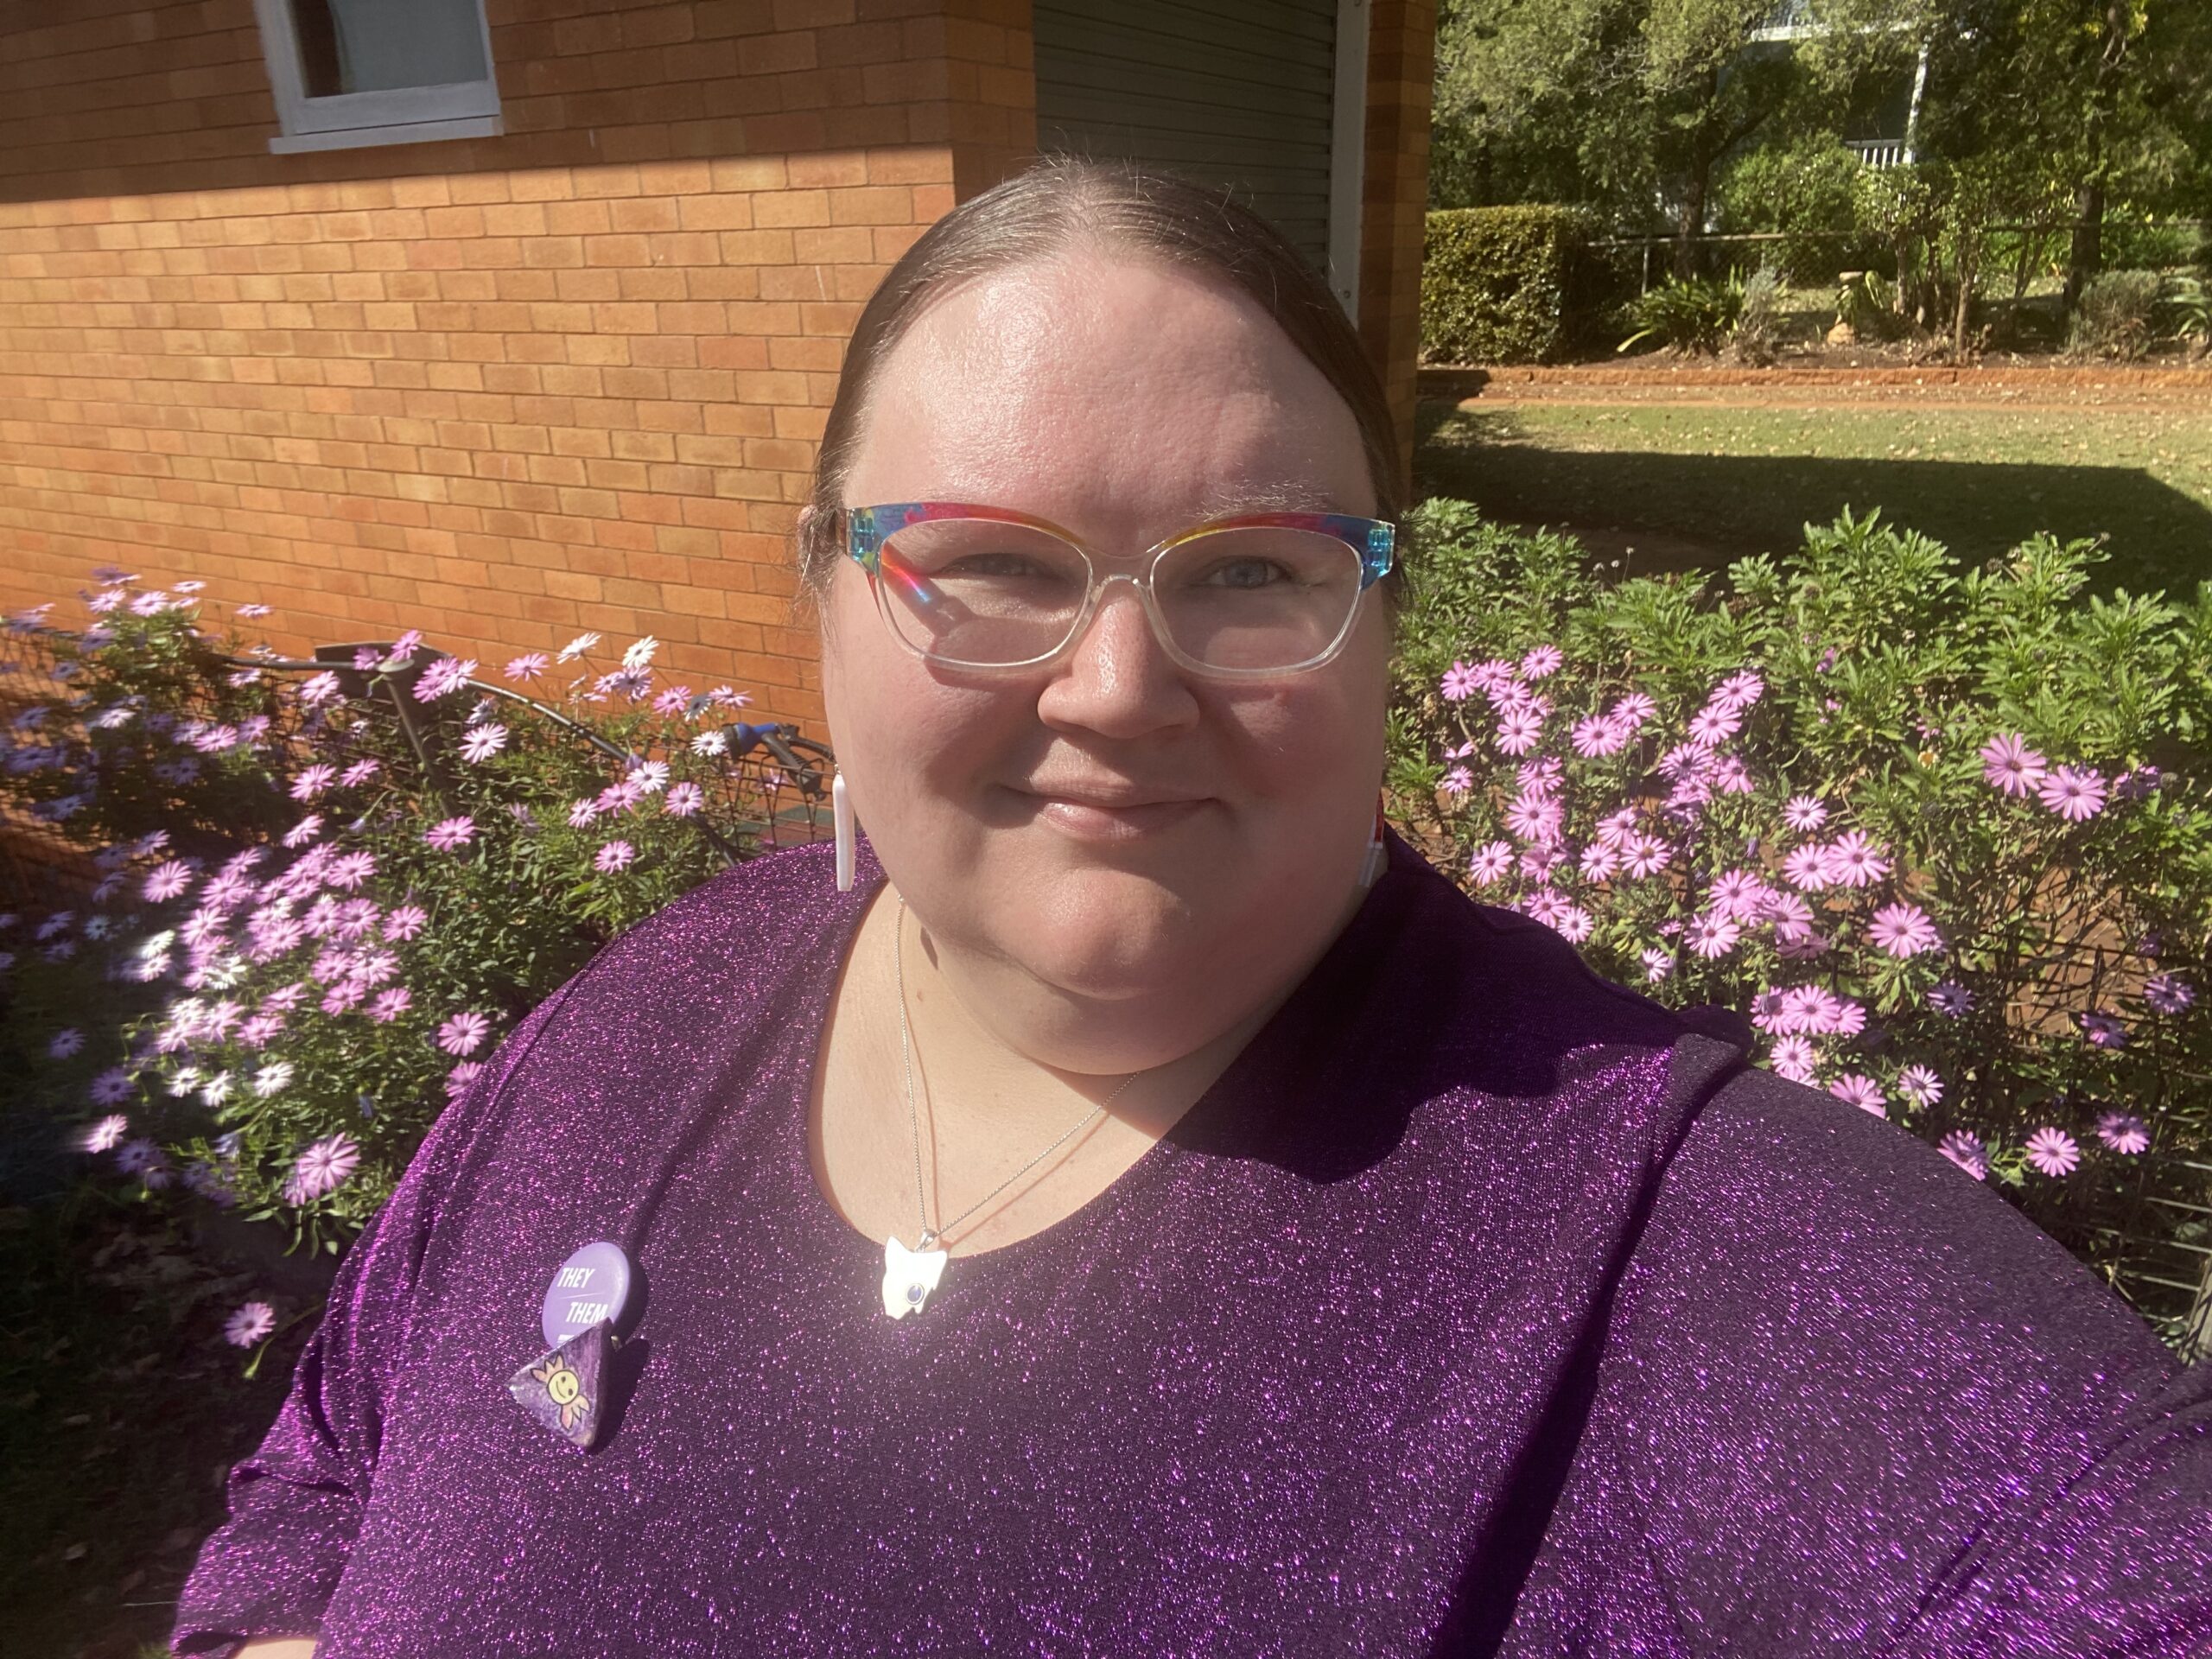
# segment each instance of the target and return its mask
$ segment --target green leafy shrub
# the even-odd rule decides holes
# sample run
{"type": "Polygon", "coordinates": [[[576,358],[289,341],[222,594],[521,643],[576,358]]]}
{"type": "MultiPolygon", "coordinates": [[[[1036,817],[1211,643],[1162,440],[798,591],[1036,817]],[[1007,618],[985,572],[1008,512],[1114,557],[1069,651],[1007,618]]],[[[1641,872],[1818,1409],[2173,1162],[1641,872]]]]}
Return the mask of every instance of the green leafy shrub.
{"type": "Polygon", "coordinates": [[[1586,327],[1601,279],[1590,248],[1592,221],[1580,209],[1545,206],[1510,206],[1438,211],[1427,214],[1421,290],[1421,353],[1425,360],[1441,363],[1501,364],[1550,362],[1567,351],[1586,327]]]}
{"type": "Polygon", "coordinates": [[[1783,344],[1784,320],[1782,307],[1783,290],[1780,271],[1775,265],[1763,265],[1743,283],[1738,314],[1729,334],[1729,351],[1740,360],[1761,366],[1774,363],[1783,344]]]}
{"type": "Polygon", "coordinates": [[[1414,515],[1417,587],[1402,634],[1390,774],[1395,815],[1481,899],[1510,905],[1562,932],[1601,971],[1677,1006],[1718,1002],[1751,1019],[1764,1062],[1923,1135],[2119,1281],[2178,1344],[2212,1306],[2190,1296],[2209,1236],[2202,1170],[2212,1152],[2212,1022],[2192,981],[2212,934],[2212,809],[2206,790],[2212,704],[2212,583],[2187,601],[2086,591],[2097,548],[2038,538],[1986,569],[1964,569],[1939,545],[1867,517],[1808,531],[1796,555],[1741,561],[1726,573],[1599,582],[1572,539],[1503,531],[1460,503],[1429,502],[1414,515]],[[2130,1274],[2159,1250],[2178,1293],[2130,1274]]]}
{"type": "Polygon", "coordinates": [[[1649,341],[1682,353],[1717,353],[1729,340],[1744,311],[1745,287],[1742,278],[1732,276],[1726,282],[1704,278],[1674,278],[1639,296],[1628,308],[1636,330],[1616,348],[1622,353],[1649,341]]]}
{"type": "Polygon", "coordinates": [[[2129,361],[2143,356],[2155,339],[2157,315],[2166,283],[2155,270],[2114,270],[2097,276],[2085,288],[2069,331],[2069,349],[2075,353],[2129,361]]]}
{"type": "Polygon", "coordinates": [[[118,575],[92,596],[91,626],[63,632],[34,613],[12,624],[14,718],[0,746],[0,800],[75,842],[89,862],[90,891],[52,914],[0,922],[0,1039],[29,1061],[10,1103],[15,1129],[43,1122],[45,1146],[79,1147],[149,1192],[185,1193],[289,1228],[296,1244],[336,1249],[379,1205],[447,1099],[465,1086],[503,1033],[616,933],[757,848],[791,780],[773,768],[732,761],[783,734],[737,720],[745,695],[656,682],[652,639],[632,643],[612,668],[588,668],[597,634],[506,664],[511,684],[554,686],[544,703],[474,678],[477,664],[425,651],[414,633],[324,667],[286,664],[200,627],[195,596],[137,590],[118,575]]]}
{"type": "Polygon", "coordinates": [[[2157,315],[2158,329],[2166,337],[2184,342],[2201,351],[2212,345],[2212,289],[2202,276],[2183,275],[2167,278],[2163,287],[2157,315]]]}
{"type": "Polygon", "coordinates": [[[1825,134],[1790,144],[1759,147],[1746,151],[1731,167],[1716,188],[1723,228],[1730,232],[1782,234],[1777,260],[1789,282],[1801,285],[1825,285],[1847,269],[1864,269],[1885,255],[1885,244],[1860,224],[1857,211],[1857,181],[1866,168],[1857,156],[1825,134]]]}

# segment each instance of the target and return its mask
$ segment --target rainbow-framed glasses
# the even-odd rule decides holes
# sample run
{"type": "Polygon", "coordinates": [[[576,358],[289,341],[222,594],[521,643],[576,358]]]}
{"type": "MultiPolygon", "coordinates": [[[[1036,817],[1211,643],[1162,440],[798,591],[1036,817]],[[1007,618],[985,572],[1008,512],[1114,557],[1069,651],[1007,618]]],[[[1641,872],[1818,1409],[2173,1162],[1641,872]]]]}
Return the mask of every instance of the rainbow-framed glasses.
{"type": "Polygon", "coordinates": [[[867,573],[880,613],[898,639],[929,663],[968,671],[1032,669],[1052,662],[1083,635],[1109,584],[1126,581],[1135,589],[1164,651],[1184,669],[1205,677],[1236,678],[1272,677],[1319,668],[1334,658],[1351,633],[1366,590],[1394,568],[1397,532],[1390,522],[1332,513],[1262,512],[1213,519],[1155,544],[1139,557],[1139,571],[1099,574],[1092,556],[1071,534],[1048,521],[1007,509],[963,503],[913,502],[845,509],[848,554],[867,573]]]}

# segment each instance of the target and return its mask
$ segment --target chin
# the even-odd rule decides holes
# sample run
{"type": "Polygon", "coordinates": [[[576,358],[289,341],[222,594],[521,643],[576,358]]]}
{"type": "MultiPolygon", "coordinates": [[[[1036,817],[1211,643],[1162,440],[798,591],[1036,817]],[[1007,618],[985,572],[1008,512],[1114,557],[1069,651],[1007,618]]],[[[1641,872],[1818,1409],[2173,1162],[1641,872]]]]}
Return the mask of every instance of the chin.
{"type": "Polygon", "coordinates": [[[1233,896],[1217,878],[1200,878],[1197,861],[1121,847],[1104,857],[1070,858],[1058,848],[1050,858],[1027,861],[1026,877],[1007,883],[993,918],[999,950],[1045,983],[1068,995],[1098,1003],[1154,997],[1190,974],[1212,942],[1236,928],[1233,896]]]}

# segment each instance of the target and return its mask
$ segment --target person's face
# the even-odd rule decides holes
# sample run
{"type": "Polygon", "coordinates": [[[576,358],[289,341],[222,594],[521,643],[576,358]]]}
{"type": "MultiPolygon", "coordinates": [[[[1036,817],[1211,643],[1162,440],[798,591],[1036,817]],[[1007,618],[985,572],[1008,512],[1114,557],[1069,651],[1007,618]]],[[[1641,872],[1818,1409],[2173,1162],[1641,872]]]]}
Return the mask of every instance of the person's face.
{"type": "MultiPolygon", "coordinates": [[[[929,667],[890,634],[860,567],[841,558],[824,601],[823,676],[830,733],[861,822],[896,886],[932,933],[991,972],[1015,968],[1096,1039],[1045,1038],[1056,1064],[1103,1071],[1187,1052],[1237,1021],[1319,950],[1344,918],[1373,822],[1382,759],[1389,625],[1379,594],[1370,592],[1340,655],[1321,668],[1260,682],[1216,681],[1184,671],[1164,652],[1135,593],[1117,583],[1070,650],[1046,666],[988,674],[929,667]]],[[[931,306],[880,365],[843,499],[848,506],[936,499],[1013,508],[1063,526],[1108,570],[1136,570],[1143,551],[1178,532],[1236,511],[1290,505],[1371,517],[1376,506],[1355,419],[1344,402],[1261,310],[1226,289],[1143,258],[1083,252],[979,280],[931,306]]]]}

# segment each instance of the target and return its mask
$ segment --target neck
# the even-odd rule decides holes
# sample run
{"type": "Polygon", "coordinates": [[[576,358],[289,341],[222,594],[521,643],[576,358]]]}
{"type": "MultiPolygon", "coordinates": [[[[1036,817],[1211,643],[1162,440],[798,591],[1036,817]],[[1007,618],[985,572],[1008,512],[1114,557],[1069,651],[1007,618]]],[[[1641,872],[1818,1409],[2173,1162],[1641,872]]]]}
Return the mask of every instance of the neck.
{"type": "Polygon", "coordinates": [[[1366,890],[1357,887],[1310,952],[1270,980],[1245,986],[1243,995],[1223,998],[1219,983],[1169,986],[1141,997],[1107,1001],[1078,997],[1040,981],[1004,956],[963,950],[949,936],[926,927],[887,888],[893,926],[903,927],[906,1001],[918,1082],[927,1090],[928,1111],[945,1131],[963,1124],[990,1138],[1034,1135],[1041,1107],[1052,1100],[1104,1102],[1128,1078],[1133,1079],[1108,1105],[1108,1116],[1154,1139],[1166,1131],[1248,1045],[1355,914],[1366,890]]]}

